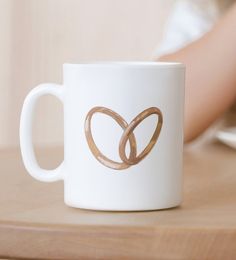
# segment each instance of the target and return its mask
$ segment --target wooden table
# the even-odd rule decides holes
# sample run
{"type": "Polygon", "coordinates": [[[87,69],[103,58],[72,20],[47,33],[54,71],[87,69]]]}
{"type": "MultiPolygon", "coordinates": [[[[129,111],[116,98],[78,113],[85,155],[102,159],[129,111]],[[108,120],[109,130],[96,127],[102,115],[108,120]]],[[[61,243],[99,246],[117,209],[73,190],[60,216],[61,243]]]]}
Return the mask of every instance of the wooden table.
{"type": "MultiPolygon", "coordinates": [[[[68,207],[63,203],[63,182],[49,184],[36,181],[25,172],[18,149],[1,150],[0,158],[0,258],[76,259],[86,258],[93,259],[187,259],[225,259],[236,259],[236,152],[222,145],[212,144],[199,149],[185,151],[185,167],[184,202],[181,207],[166,210],[147,212],[121,213],[100,212],[76,209],[68,207]]],[[[54,167],[62,157],[62,149],[37,150],[40,163],[46,167],[54,167]]]]}

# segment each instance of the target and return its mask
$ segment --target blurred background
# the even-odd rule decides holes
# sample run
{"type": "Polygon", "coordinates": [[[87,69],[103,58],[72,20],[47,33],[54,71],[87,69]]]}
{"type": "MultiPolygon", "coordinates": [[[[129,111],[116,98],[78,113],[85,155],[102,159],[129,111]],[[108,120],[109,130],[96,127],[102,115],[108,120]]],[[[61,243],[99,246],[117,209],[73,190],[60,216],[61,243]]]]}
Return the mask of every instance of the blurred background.
{"type": "MultiPolygon", "coordinates": [[[[108,60],[150,60],[161,39],[164,25],[174,0],[65,0],[0,0],[0,91],[0,147],[19,145],[18,133],[20,114],[24,98],[31,89],[40,83],[49,82],[62,83],[62,64],[66,62],[77,63],[81,61],[108,60]]],[[[34,143],[42,145],[61,145],[63,141],[63,122],[62,107],[59,101],[49,96],[41,99],[38,103],[33,132],[34,136],[34,143]]]]}

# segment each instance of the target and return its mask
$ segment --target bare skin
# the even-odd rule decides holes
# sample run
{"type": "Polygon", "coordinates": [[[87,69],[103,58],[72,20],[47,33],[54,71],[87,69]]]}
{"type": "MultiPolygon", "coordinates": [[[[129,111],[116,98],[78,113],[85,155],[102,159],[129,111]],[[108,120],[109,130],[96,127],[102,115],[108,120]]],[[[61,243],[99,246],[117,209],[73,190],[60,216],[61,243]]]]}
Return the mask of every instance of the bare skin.
{"type": "Polygon", "coordinates": [[[185,121],[185,142],[189,142],[196,138],[233,104],[236,98],[236,4],[234,4],[230,10],[226,14],[211,31],[198,40],[184,48],[174,53],[164,56],[159,59],[162,61],[177,61],[186,64],[186,76],[185,121]]]}

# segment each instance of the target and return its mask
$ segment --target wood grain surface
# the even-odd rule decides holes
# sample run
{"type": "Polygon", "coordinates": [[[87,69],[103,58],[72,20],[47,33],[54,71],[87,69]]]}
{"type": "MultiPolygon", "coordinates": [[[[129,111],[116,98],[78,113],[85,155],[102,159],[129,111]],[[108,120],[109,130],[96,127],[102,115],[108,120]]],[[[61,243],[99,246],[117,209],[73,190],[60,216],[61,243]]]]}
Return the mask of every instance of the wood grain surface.
{"type": "MultiPolygon", "coordinates": [[[[211,144],[206,146],[192,150],[185,151],[184,170],[185,174],[184,191],[184,201],[181,206],[173,209],[157,211],[128,213],[120,212],[115,213],[84,210],[67,207],[63,202],[63,182],[49,184],[36,181],[27,174],[23,166],[18,149],[1,150],[0,157],[0,258],[67,259],[187,259],[222,259],[226,260],[236,259],[236,152],[219,144],[211,144]]],[[[52,149],[36,149],[41,166],[52,168],[59,163],[62,157],[62,149],[57,147],[52,149]]]]}

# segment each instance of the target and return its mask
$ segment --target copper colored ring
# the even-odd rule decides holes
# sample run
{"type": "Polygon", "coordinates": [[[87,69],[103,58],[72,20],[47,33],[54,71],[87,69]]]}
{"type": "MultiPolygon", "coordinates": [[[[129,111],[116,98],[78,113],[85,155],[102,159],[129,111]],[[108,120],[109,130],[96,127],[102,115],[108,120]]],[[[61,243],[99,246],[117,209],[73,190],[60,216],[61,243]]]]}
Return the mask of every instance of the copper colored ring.
{"type": "MultiPolygon", "coordinates": [[[[91,151],[97,160],[104,165],[110,168],[118,170],[129,168],[131,165],[123,161],[124,162],[117,162],[110,159],[103,155],[96,145],[93,138],[91,130],[91,120],[94,114],[97,113],[102,113],[107,115],[113,118],[122,128],[125,132],[127,131],[128,123],[118,114],[110,109],[103,107],[93,107],[88,113],[85,120],[85,133],[87,141],[88,144],[91,151]]],[[[129,139],[130,147],[130,153],[128,158],[126,157],[128,162],[129,161],[133,161],[136,157],[136,141],[135,137],[133,133],[129,133],[129,135],[126,140],[125,145],[129,139]]]]}
{"type": "Polygon", "coordinates": [[[162,127],[163,121],[163,117],[161,112],[158,108],[154,107],[151,107],[145,110],[135,117],[125,130],[121,138],[119,145],[119,151],[120,157],[125,164],[133,165],[138,163],[148,155],[154,146],[157,141],[158,138],[162,127]],[[146,147],[144,149],[138,156],[131,158],[126,156],[125,148],[127,143],[127,142],[133,134],[134,129],[146,118],[150,116],[150,115],[154,114],[158,115],[158,122],[153,135],[152,136],[150,141],[146,147]]]}

